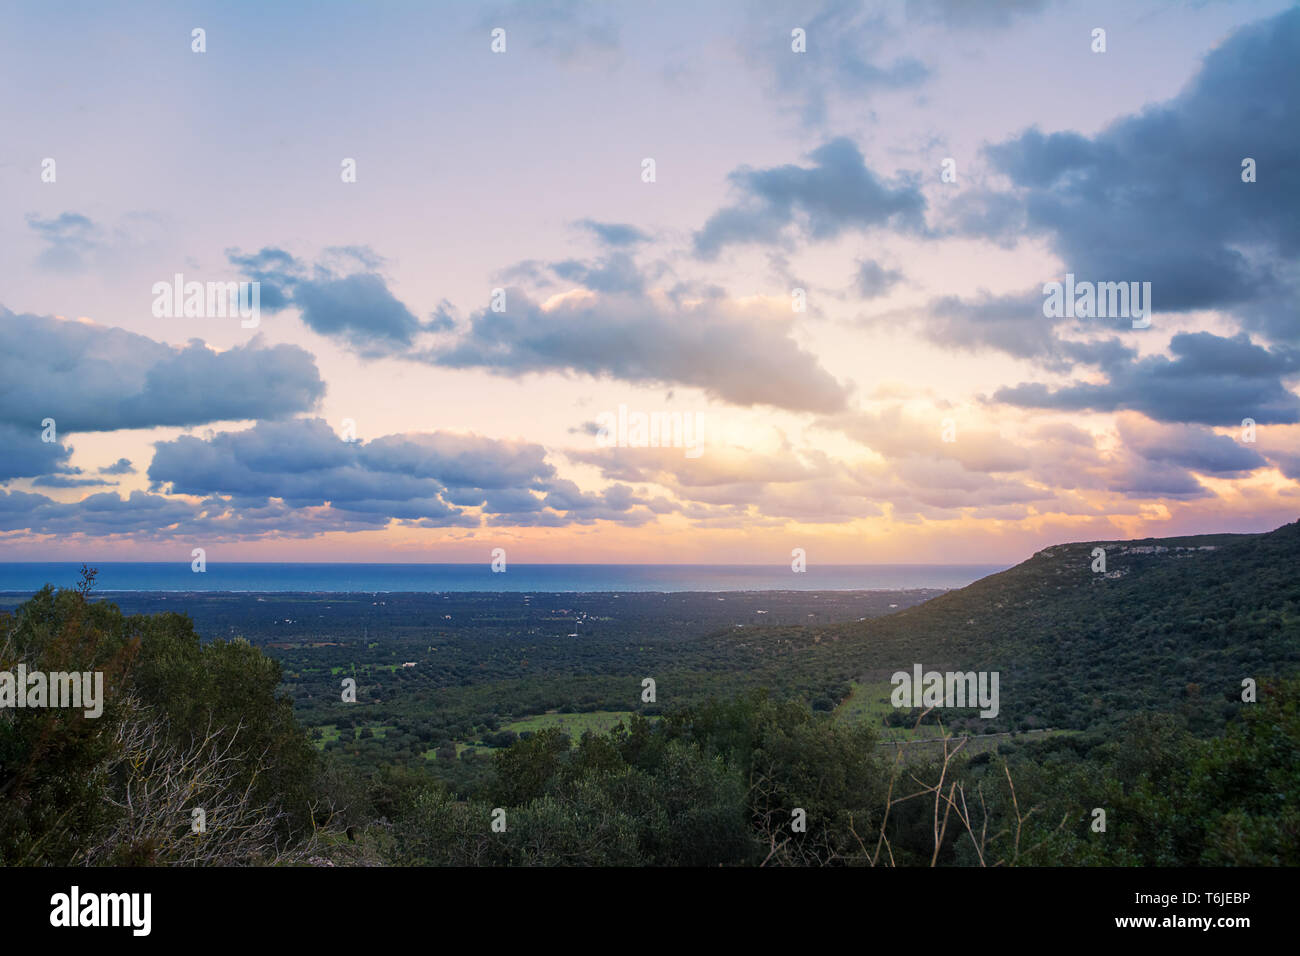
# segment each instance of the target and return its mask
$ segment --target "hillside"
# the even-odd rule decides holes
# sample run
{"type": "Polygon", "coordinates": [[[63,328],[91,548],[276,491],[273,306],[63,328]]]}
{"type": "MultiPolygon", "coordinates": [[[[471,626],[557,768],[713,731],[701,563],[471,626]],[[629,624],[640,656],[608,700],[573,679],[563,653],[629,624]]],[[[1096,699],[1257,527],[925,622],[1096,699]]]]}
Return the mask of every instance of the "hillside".
{"type": "Polygon", "coordinates": [[[1000,671],[1001,713],[996,720],[980,721],[979,730],[1095,727],[1143,710],[1185,711],[1190,726],[1219,727],[1239,703],[1243,678],[1293,673],[1300,663],[1300,521],[1268,533],[1069,543],[1046,548],[1021,564],[913,608],[869,621],[822,629],[810,650],[841,678],[877,684],[919,662],[927,669],[1000,671]],[[1095,547],[1106,550],[1105,574],[1092,571],[1095,547]]]}

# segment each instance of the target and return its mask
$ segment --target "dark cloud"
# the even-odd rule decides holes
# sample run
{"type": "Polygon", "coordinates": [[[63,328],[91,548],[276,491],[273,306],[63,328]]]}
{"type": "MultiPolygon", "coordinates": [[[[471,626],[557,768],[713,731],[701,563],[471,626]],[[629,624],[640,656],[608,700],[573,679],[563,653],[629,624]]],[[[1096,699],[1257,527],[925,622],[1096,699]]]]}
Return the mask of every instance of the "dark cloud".
{"type": "Polygon", "coordinates": [[[694,237],[695,251],[704,259],[713,259],[726,245],[753,242],[774,244],[782,242],[789,227],[797,226],[812,240],[832,239],[847,231],[889,226],[904,232],[924,232],[925,199],[915,182],[886,183],[867,167],[858,146],[841,137],[824,144],[811,153],[812,167],[789,165],[764,169],[740,168],[728,176],[741,198],[739,203],[716,211],[694,237]]]}
{"type": "Polygon", "coordinates": [[[1174,358],[1157,355],[1107,368],[1109,381],[1101,384],[1081,383],[1053,389],[1041,384],[1025,384],[997,390],[993,400],[1028,408],[1050,408],[1060,410],[1110,412],[1126,409],[1139,411],[1156,421],[1212,425],[1239,425],[1246,417],[1261,423],[1294,423],[1300,420],[1300,399],[1284,385],[1283,379],[1300,374],[1300,350],[1282,345],[1269,349],[1252,342],[1244,332],[1229,339],[1203,332],[1175,334],[1168,346],[1174,358]]]}
{"type": "Polygon", "coordinates": [[[241,255],[237,249],[226,249],[227,260],[250,279],[259,282],[259,304],[262,309],[271,313],[283,310],[291,305],[293,285],[297,282],[303,271],[303,267],[289,252],[273,247],[264,247],[255,254],[241,255]]]}
{"type": "MultiPolygon", "coordinates": [[[[998,391],[994,399],[1025,407],[1108,412],[1132,409],[1169,424],[1235,425],[1245,418],[1274,423],[1296,422],[1300,403],[1286,383],[1296,376],[1295,262],[1300,251],[1300,151],[1290,130],[1300,127],[1300,86],[1294,82],[1294,51],[1300,47],[1300,7],[1238,31],[1205,58],[1201,70],[1176,98],[1114,122],[1096,135],[1032,130],[987,149],[994,166],[1012,181],[1014,193],[975,192],[946,209],[956,229],[1003,240],[1026,231],[1044,234],[1076,281],[1150,281],[1155,327],[1161,314],[1198,309],[1229,310],[1245,328],[1282,344],[1270,350],[1242,335],[1229,339],[1206,333],[1178,333],[1170,340],[1171,357],[1139,358],[1120,338],[1068,342],[1060,337],[1065,322],[1043,319],[1037,293],[975,301],[939,300],[919,321],[930,340],[960,347],[992,347],[1064,372],[1078,362],[1098,366],[1108,380],[1059,387],[1028,383],[998,391]],[[1241,164],[1246,156],[1257,162],[1258,182],[1242,183],[1241,164]]],[[[1169,486],[1195,495],[1194,479],[1135,465],[1132,489],[1169,486]]]]}
{"type": "Polygon", "coordinates": [[[82,478],[61,474],[52,474],[39,476],[32,482],[33,486],[40,487],[62,488],[99,487],[111,485],[115,483],[97,478],[82,478]]]}
{"type": "MultiPolygon", "coordinates": [[[[1012,180],[1027,229],[1046,234],[1068,271],[1083,281],[1150,281],[1156,313],[1213,308],[1236,310],[1248,327],[1294,341],[1298,333],[1293,267],[1300,245],[1300,153],[1294,131],[1300,127],[1300,83],[1295,82],[1295,57],[1300,45],[1300,7],[1239,30],[1205,58],[1202,69],[1176,98],[1115,122],[1093,137],[1070,131],[1049,134],[1033,129],[987,150],[993,165],[1012,180]],[[1242,183],[1242,160],[1248,156],[1257,162],[1258,182],[1242,183]]],[[[996,235],[1016,216],[994,203],[987,224],[996,235]]],[[[967,212],[965,227],[979,229],[978,217],[967,212]]]]}
{"type": "Polygon", "coordinates": [[[1131,498],[1192,500],[1214,496],[1211,491],[1199,483],[1189,471],[1171,463],[1137,458],[1119,471],[1112,479],[1112,490],[1131,498]]]}
{"type": "Polygon", "coordinates": [[[550,264],[549,268],[559,278],[572,282],[576,282],[593,291],[608,293],[642,293],[645,282],[640,270],[629,255],[616,253],[592,263],[576,260],[567,260],[550,264]]]}
{"type": "Polygon", "coordinates": [[[328,532],[348,532],[381,529],[392,520],[386,515],[328,509],[297,509],[276,500],[234,501],[212,497],[197,504],[136,490],[124,498],[113,492],[95,493],[77,502],[63,503],[38,494],[0,491],[0,531],[18,531],[36,535],[107,537],[128,536],[134,541],[185,541],[184,560],[189,561],[189,544],[267,537],[307,538],[328,532]]]}
{"type": "Polygon", "coordinates": [[[118,459],[115,463],[109,466],[102,467],[98,470],[100,474],[111,475],[119,475],[135,473],[136,469],[130,460],[123,457],[118,459]]]}
{"type": "Polygon", "coordinates": [[[345,442],[321,419],[259,424],[244,432],[223,432],[209,439],[186,436],[157,443],[147,476],[156,488],[169,488],[172,493],[200,496],[216,494],[254,499],[280,498],[293,507],[320,506],[330,502],[344,506],[375,501],[408,502],[415,500],[437,500],[445,487],[435,479],[388,474],[367,468],[362,459],[362,444],[345,442]]]}
{"type": "Polygon", "coordinates": [[[1296,481],[1300,481],[1300,448],[1293,448],[1289,451],[1270,452],[1270,460],[1286,478],[1296,481]]]}
{"type": "Polygon", "coordinates": [[[590,219],[579,220],[577,225],[593,233],[604,245],[612,247],[630,247],[649,241],[650,236],[641,230],[629,224],[602,222],[590,219]]]}
{"type": "Polygon", "coordinates": [[[358,348],[365,349],[380,344],[388,346],[409,346],[421,328],[419,320],[391,294],[385,281],[379,275],[362,273],[338,278],[301,281],[294,289],[293,302],[300,310],[304,322],[316,331],[328,335],[339,335],[358,348]]]}
{"type": "Polygon", "coordinates": [[[529,513],[515,512],[495,515],[487,522],[493,526],[506,524],[556,526],[557,512],[564,512],[563,524],[589,524],[597,520],[615,521],[625,526],[636,527],[654,520],[656,515],[677,509],[648,501],[639,496],[626,485],[614,484],[598,492],[582,492],[571,480],[560,479],[553,482],[542,503],[550,512],[537,509],[529,513]]]}
{"type": "MultiPolygon", "coordinates": [[[[64,469],[71,453],[70,449],[57,442],[46,442],[42,440],[43,429],[40,419],[31,420],[28,425],[0,422],[0,482],[16,478],[29,477],[49,474],[64,469]]],[[[3,385],[0,385],[0,397],[3,397],[3,385]]]]}
{"type": "Polygon", "coordinates": [[[902,273],[896,270],[886,269],[874,260],[862,260],[854,276],[856,292],[864,299],[876,298],[885,295],[903,278],[902,273]]]}
{"type": "Polygon", "coordinates": [[[1187,425],[1160,425],[1132,416],[1123,416],[1119,423],[1119,431],[1126,447],[1148,461],[1168,464],[1196,472],[1227,478],[1241,477],[1258,468],[1267,467],[1268,461],[1250,446],[1202,427],[1187,425]]]}
{"type": "MultiPolygon", "coordinates": [[[[945,348],[974,351],[992,348],[1014,357],[1032,360],[1054,371],[1069,371],[1076,365],[1112,366],[1136,358],[1137,350],[1113,335],[1105,338],[1065,339],[1060,334],[1073,320],[1047,318],[1043,314],[1043,295],[1036,289],[1020,293],[999,295],[982,294],[969,298],[946,296],[935,299],[921,309],[906,311],[906,321],[931,343],[945,348]]],[[[873,317],[863,324],[879,327],[898,322],[897,314],[873,317]]],[[[1077,321],[1072,331],[1095,335],[1096,331],[1077,321]]]]}
{"type": "Polygon", "coordinates": [[[450,301],[442,299],[435,311],[430,314],[426,327],[429,331],[438,332],[448,331],[454,328],[456,324],[456,309],[450,301]]]}
{"type": "Polygon", "coordinates": [[[497,525],[550,523],[560,525],[603,518],[636,524],[646,520],[645,513],[632,513],[632,503],[609,489],[590,499],[567,497],[572,483],[558,482],[541,445],[446,433],[390,435],[365,443],[344,441],[321,419],[301,419],[283,423],[261,423],[246,431],[221,433],[206,439],[188,436],[157,443],[148,476],[155,490],[228,502],[234,516],[270,506],[276,498],[290,509],[326,509],[341,516],[385,524],[390,518],[424,527],[478,527],[485,518],[497,525]],[[482,508],[482,517],[467,510],[482,508]]]}
{"type": "Polygon", "coordinates": [[[432,433],[416,435],[394,435],[377,439],[364,446],[364,457],[369,468],[416,477],[433,477],[451,487],[466,486],[478,489],[499,490],[518,487],[540,488],[555,472],[545,460],[545,448],[535,443],[511,442],[470,435],[432,433]]]}
{"type": "Polygon", "coordinates": [[[377,271],[383,260],[366,247],[334,247],[310,269],[284,250],[269,246],[252,255],[240,255],[237,250],[227,250],[228,260],[251,279],[261,282],[262,306],[272,312],[291,307],[298,309],[305,324],[319,333],[337,337],[364,354],[376,355],[411,346],[419,332],[444,330],[446,319],[436,314],[429,323],[423,323],[389,290],[387,282],[377,271]]]}
{"type": "Polygon", "coordinates": [[[194,518],[197,510],[191,504],[137,491],[125,499],[112,492],[101,492],[74,503],[62,503],[38,494],[0,491],[0,532],[25,530],[35,534],[81,534],[93,536],[119,534],[149,533],[168,528],[194,518]]]}
{"type": "Polygon", "coordinates": [[[196,340],[181,349],[124,330],[27,314],[19,315],[0,307],[0,421],[23,427],[34,427],[47,417],[54,418],[59,432],[97,431],[164,426],[189,426],[218,421],[281,417],[313,408],[325,392],[311,353],[292,345],[265,346],[261,339],[217,353],[196,340]]]}
{"type": "Polygon", "coordinates": [[[1258,426],[1253,429],[1253,441],[1246,441],[1250,433],[1246,428],[1240,426],[1234,430],[1235,434],[1244,444],[1257,451],[1263,456],[1286,477],[1300,482],[1300,426],[1274,426],[1258,426]]]}

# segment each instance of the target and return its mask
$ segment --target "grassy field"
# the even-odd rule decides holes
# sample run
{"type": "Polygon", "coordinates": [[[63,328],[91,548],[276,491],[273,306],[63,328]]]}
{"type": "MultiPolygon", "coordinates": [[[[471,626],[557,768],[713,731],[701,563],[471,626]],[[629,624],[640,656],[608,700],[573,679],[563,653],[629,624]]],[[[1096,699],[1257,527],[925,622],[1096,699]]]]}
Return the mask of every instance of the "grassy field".
{"type": "MultiPolygon", "coordinates": [[[[1077,730],[1042,729],[1013,733],[952,737],[948,744],[948,752],[970,756],[988,751],[996,751],[1003,745],[1015,746],[1056,736],[1078,734],[1077,730]]],[[[904,741],[900,740],[883,742],[881,747],[889,747],[893,752],[902,749],[905,761],[923,760],[942,757],[943,751],[943,741],[933,734],[934,728],[930,728],[933,736],[927,737],[919,736],[912,740],[904,741]]]]}
{"type": "Polygon", "coordinates": [[[903,742],[937,735],[933,726],[925,726],[915,729],[904,727],[885,727],[885,719],[894,709],[889,697],[894,687],[889,681],[867,684],[853,682],[851,694],[834,711],[835,718],[848,723],[868,722],[879,730],[883,742],[897,741],[903,742]]]}
{"type": "MultiPolygon", "coordinates": [[[[517,734],[534,733],[552,727],[557,727],[569,736],[575,744],[584,732],[602,733],[611,730],[621,721],[626,724],[632,715],[633,711],[594,711],[586,713],[561,713],[552,711],[501,724],[498,732],[511,731],[517,734]]],[[[466,751],[492,753],[495,748],[479,746],[475,743],[457,742],[457,758],[466,751]]],[[[435,760],[435,751],[431,749],[425,752],[426,759],[435,760]]]]}
{"type": "MultiPolygon", "coordinates": [[[[319,728],[321,732],[321,738],[315,741],[317,748],[322,749],[330,742],[340,739],[342,733],[336,725],[324,725],[319,728]]],[[[375,724],[368,725],[375,739],[382,739],[386,736],[387,732],[392,729],[392,725],[375,724]]],[[[361,728],[357,728],[358,734],[361,728]]]]}
{"type": "Polygon", "coordinates": [[[533,733],[552,727],[557,727],[570,736],[575,743],[585,731],[600,733],[613,729],[620,721],[628,724],[633,712],[629,711],[593,711],[586,713],[567,713],[550,712],[521,719],[501,726],[501,730],[514,732],[520,734],[527,732],[533,733]]]}
{"type": "MultiPolygon", "coordinates": [[[[942,754],[942,733],[936,725],[927,723],[916,727],[885,727],[885,719],[894,709],[890,699],[893,685],[887,681],[867,684],[853,683],[851,694],[835,709],[834,718],[850,723],[869,722],[880,731],[881,746],[905,746],[910,756],[942,754]]],[[[971,755],[992,750],[1005,743],[1027,742],[1052,736],[1074,733],[1078,731],[1043,729],[1013,734],[965,735],[955,736],[950,748],[960,739],[967,739],[962,751],[971,755]]]]}

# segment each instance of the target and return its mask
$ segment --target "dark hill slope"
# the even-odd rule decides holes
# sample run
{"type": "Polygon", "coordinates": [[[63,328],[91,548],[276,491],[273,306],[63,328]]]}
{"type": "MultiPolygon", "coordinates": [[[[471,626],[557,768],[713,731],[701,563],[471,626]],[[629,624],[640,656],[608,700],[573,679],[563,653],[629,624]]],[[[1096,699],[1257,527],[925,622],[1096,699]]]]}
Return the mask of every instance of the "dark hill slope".
{"type": "Polygon", "coordinates": [[[1001,714],[996,721],[980,721],[983,730],[1090,727],[1143,710],[1184,711],[1193,725],[1216,728],[1240,700],[1242,679],[1290,674],[1300,670],[1300,521],[1259,535],[1223,535],[1064,544],[1044,549],[1020,565],[910,609],[872,621],[821,629],[799,664],[825,667],[832,677],[886,682],[892,673],[920,663],[927,669],[1000,671],[1001,714]],[[1106,549],[1106,573],[1091,571],[1094,547],[1106,549]]]}

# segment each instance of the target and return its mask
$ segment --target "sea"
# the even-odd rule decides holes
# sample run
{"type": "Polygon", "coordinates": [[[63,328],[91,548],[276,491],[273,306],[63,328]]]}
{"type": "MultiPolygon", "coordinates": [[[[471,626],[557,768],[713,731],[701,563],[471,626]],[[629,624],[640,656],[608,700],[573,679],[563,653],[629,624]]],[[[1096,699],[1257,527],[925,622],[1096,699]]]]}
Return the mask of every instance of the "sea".
{"type": "MultiPolygon", "coordinates": [[[[787,565],[509,564],[504,572],[493,572],[489,564],[279,563],[208,563],[204,572],[195,572],[189,563],[104,562],[91,565],[98,570],[94,592],[235,592],[387,593],[396,592],[544,592],[548,593],[781,591],[955,589],[1005,569],[1007,565],[809,565],[806,571],[796,573],[787,565]]],[[[80,563],[26,563],[0,563],[0,594],[29,594],[48,584],[65,588],[75,587],[80,577],[80,563]]]]}

